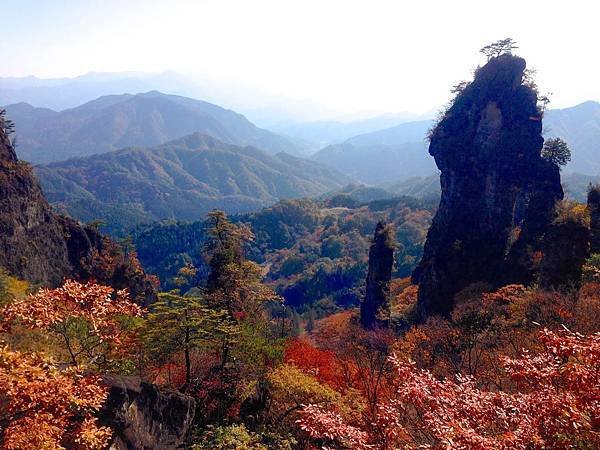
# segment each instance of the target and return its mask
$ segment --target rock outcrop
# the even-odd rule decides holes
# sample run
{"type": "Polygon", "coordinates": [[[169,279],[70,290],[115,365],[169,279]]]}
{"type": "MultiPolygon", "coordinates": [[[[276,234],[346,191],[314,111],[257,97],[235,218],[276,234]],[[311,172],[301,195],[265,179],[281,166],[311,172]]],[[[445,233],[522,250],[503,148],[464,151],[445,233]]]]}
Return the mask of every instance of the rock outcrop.
{"type": "Polygon", "coordinates": [[[100,422],[113,430],[113,438],[109,449],[114,450],[170,450],[184,447],[185,441],[194,419],[196,403],[192,397],[174,391],[162,390],[155,385],[143,382],[138,377],[106,376],[103,382],[109,386],[109,395],[103,408],[100,412],[100,422]]]}
{"type": "Polygon", "coordinates": [[[18,160],[14,150],[4,131],[0,126],[0,265],[17,277],[43,286],[58,286],[66,277],[84,281],[92,279],[119,289],[128,287],[133,298],[142,303],[146,303],[155,297],[154,288],[134,258],[125,255],[119,246],[90,226],[83,226],[69,218],[56,214],[49,205],[29,165],[18,160]]]}
{"type": "Polygon", "coordinates": [[[590,216],[590,247],[589,249],[591,254],[600,254],[600,185],[597,185],[590,188],[587,200],[587,204],[590,216]]]}
{"type": "Polygon", "coordinates": [[[370,248],[368,273],[366,283],[366,295],[360,306],[360,321],[362,326],[366,329],[386,328],[389,324],[390,312],[389,298],[390,294],[390,283],[394,258],[394,249],[395,245],[393,229],[382,222],[378,222],[370,248]]]}
{"type": "Polygon", "coordinates": [[[541,114],[538,108],[536,91],[524,82],[525,60],[509,53],[494,58],[476,71],[474,80],[463,88],[431,133],[429,150],[441,172],[440,180],[442,193],[439,208],[429,231],[423,257],[412,278],[419,284],[418,312],[421,318],[434,314],[447,315],[451,311],[455,294],[474,282],[484,282],[494,286],[512,283],[530,283],[535,275],[534,259],[541,246],[542,237],[553,217],[555,202],[563,198],[559,168],[540,156],[543,143],[541,114]]]}
{"type": "Polygon", "coordinates": [[[589,244],[590,230],[586,224],[576,220],[567,220],[554,223],[548,228],[544,238],[543,257],[540,267],[539,286],[545,289],[555,289],[563,287],[576,287],[580,284],[582,273],[582,268],[589,255],[589,244]]]}

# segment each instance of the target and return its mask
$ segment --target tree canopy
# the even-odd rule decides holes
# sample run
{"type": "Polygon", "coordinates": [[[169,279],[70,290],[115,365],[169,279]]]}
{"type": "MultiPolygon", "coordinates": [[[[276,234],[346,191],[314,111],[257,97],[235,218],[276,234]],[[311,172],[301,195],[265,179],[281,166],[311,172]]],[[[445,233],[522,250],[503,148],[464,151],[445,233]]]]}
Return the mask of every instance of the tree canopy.
{"type": "Polygon", "coordinates": [[[564,166],[571,161],[571,153],[570,149],[565,141],[560,138],[553,138],[545,141],[541,154],[543,158],[553,163],[558,166],[564,166]]]}
{"type": "Polygon", "coordinates": [[[519,48],[516,43],[512,38],[506,38],[494,42],[481,48],[480,52],[486,56],[489,61],[492,58],[497,57],[503,54],[509,54],[513,52],[511,51],[519,48]]]}

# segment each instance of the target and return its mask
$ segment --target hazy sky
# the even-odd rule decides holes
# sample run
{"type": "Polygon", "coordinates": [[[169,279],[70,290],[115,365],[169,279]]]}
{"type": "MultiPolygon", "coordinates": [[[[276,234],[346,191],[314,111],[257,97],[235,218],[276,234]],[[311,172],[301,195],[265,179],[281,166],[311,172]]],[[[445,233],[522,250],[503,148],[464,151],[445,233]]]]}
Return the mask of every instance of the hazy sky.
{"type": "Polygon", "coordinates": [[[405,111],[422,112],[438,107],[447,100],[449,88],[458,81],[469,78],[473,68],[482,61],[477,50],[486,43],[509,36],[520,44],[519,52],[537,72],[538,83],[543,91],[552,91],[552,107],[569,106],[588,99],[600,100],[600,0],[496,0],[492,1],[432,0],[359,1],[345,0],[238,0],[161,0],[71,0],[0,0],[1,57],[0,76],[36,75],[42,77],[76,76],[91,71],[156,71],[173,70],[242,83],[270,93],[314,101],[341,112],[372,111],[405,111]]]}

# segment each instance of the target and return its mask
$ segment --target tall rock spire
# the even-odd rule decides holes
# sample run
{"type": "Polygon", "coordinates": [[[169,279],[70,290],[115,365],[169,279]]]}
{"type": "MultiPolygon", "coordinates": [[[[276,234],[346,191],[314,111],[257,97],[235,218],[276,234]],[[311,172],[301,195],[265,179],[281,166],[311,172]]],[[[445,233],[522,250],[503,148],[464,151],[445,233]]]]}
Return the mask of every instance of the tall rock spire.
{"type": "Polygon", "coordinates": [[[596,254],[600,253],[600,184],[595,186],[591,187],[588,193],[587,203],[590,216],[590,247],[589,249],[591,254],[596,254]]]}
{"type": "Polygon", "coordinates": [[[504,53],[477,70],[473,81],[464,87],[431,133],[429,150],[441,172],[440,180],[442,193],[439,207],[428,234],[423,257],[413,276],[413,281],[419,283],[418,312],[422,318],[432,314],[448,314],[453,307],[453,296],[471,283],[485,282],[495,286],[516,282],[528,284],[534,277],[534,255],[540,249],[542,236],[551,220],[555,202],[563,198],[559,168],[540,156],[542,145],[542,119],[535,89],[524,83],[525,59],[504,53]]]}
{"type": "Polygon", "coordinates": [[[366,286],[366,294],[360,309],[360,320],[363,327],[369,329],[384,328],[388,326],[390,311],[389,299],[390,289],[390,283],[394,258],[394,250],[395,244],[393,229],[381,221],[377,224],[369,254],[369,265],[366,286]]]}

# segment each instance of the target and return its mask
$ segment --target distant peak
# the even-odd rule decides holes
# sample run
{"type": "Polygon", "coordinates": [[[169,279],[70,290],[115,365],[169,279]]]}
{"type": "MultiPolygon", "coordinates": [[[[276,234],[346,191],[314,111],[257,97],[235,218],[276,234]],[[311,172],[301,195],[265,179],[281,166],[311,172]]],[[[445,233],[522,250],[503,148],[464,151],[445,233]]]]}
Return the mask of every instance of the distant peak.
{"type": "Polygon", "coordinates": [[[221,141],[211,136],[201,132],[194,132],[194,133],[172,140],[161,145],[161,147],[166,146],[184,146],[191,149],[195,148],[204,147],[215,147],[221,145],[226,145],[221,141]]]}
{"type": "Polygon", "coordinates": [[[136,94],[136,96],[141,97],[155,97],[159,96],[163,97],[164,96],[168,96],[168,94],[166,94],[157,90],[152,90],[150,91],[136,94]]]}

